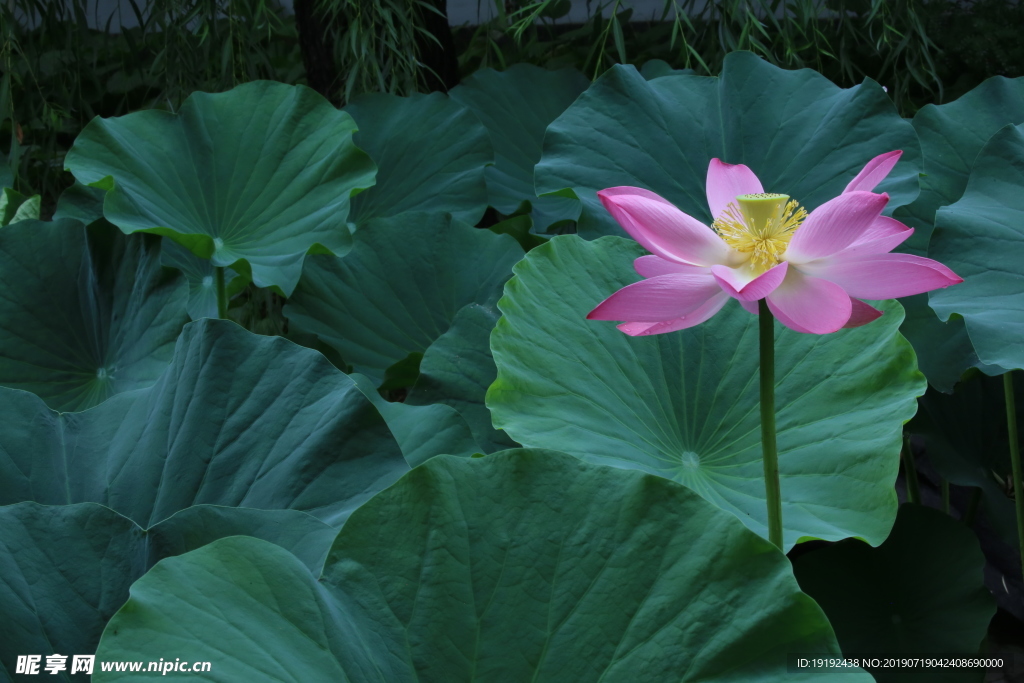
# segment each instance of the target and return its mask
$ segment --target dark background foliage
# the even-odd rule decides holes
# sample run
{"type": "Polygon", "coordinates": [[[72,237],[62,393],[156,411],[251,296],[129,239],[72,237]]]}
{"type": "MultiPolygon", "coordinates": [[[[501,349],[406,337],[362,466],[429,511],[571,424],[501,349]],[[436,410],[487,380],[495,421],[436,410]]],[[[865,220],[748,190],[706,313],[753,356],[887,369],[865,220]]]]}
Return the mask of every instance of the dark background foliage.
{"type": "Polygon", "coordinates": [[[584,24],[555,23],[569,10],[568,0],[495,0],[495,17],[479,26],[449,27],[445,0],[295,0],[293,15],[273,0],[129,0],[135,27],[116,32],[114,17],[89,17],[86,0],[8,0],[0,10],[0,66],[0,139],[15,188],[25,194],[43,194],[44,216],[71,179],[62,169],[64,153],[87,120],[152,107],[174,110],[193,90],[220,91],[257,78],[307,84],[339,105],[361,93],[447,90],[481,66],[501,68],[523,61],[547,67],[575,66],[593,79],[613,64],[662,60],[669,66],[715,75],[728,52],[746,48],[783,67],[813,67],[841,85],[850,86],[870,77],[886,85],[900,110],[907,116],[926,103],[948,101],[992,75],[1019,76],[1024,55],[1015,27],[1024,24],[1024,7],[1004,0],[827,0],[796,0],[783,5],[777,0],[666,1],[662,22],[631,22],[632,11],[623,0],[594,3],[584,24]]]}
{"type": "MultiPolygon", "coordinates": [[[[870,78],[884,85],[901,114],[909,117],[926,104],[952,101],[991,76],[1021,77],[1024,54],[1018,28],[1024,24],[1024,6],[1009,0],[667,0],[660,21],[635,21],[625,0],[594,2],[586,22],[564,23],[570,0],[479,0],[494,7],[494,18],[475,26],[450,26],[446,0],[294,0],[293,12],[286,12],[278,0],[129,0],[132,28],[114,30],[113,17],[90,17],[88,0],[5,0],[0,9],[0,185],[43,196],[43,218],[52,214],[58,196],[73,180],[64,169],[64,156],[81,129],[95,116],[118,116],[149,107],[175,111],[193,91],[218,92],[259,78],[310,86],[338,106],[368,91],[401,94],[449,90],[483,66],[500,70],[521,62],[549,68],[574,67],[593,80],[614,64],[625,63],[656,69],[689,69],[698,74],[718,74],[729,51],[748,50],[783,68],[814,68],[841,86],[850,87],[870,78]]],[[[992,566],[1010,572],[1016,559],[983,517],[973,524],[980,497],[943,479],[926,444],[907,442],[908,461],[915,450],[921,479],[911,478],[914,499],[955,514],[975,530],[992,566]]],[[[233,301],[233,317],[252,331],[272,335],[289,333],[280,295],[250,285],[233,301]]],[[[1007,587],[989,634],[991,652],[1015,652],[1022,633],[1021,621],[1007,609],[1007,587]]],[[[809,542],[791,553],[792,560],[816,553],[820,546],[809,542]]],[[[389,398],[406,397],[406,386],[387,389],[389,398]]],[[[482,223],[495,223],[493,208],[482,223]]]]}

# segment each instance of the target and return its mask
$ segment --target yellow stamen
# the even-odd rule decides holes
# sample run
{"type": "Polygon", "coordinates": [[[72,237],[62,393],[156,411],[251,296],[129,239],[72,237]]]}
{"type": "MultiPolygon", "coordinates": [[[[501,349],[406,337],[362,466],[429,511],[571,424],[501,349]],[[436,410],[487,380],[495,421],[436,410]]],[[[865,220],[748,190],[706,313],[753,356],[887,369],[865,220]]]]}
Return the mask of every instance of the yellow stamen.
{"type": "Polygon", "coordinates": [[[713,223],[712,227],[730,247],[742,253],[749,254],[749,263],[756,273],[761,273],[780,263],[793,233],[807,216],[806,210],[796,201],[783,194],[760,193],[738,196],[713,223]]]}

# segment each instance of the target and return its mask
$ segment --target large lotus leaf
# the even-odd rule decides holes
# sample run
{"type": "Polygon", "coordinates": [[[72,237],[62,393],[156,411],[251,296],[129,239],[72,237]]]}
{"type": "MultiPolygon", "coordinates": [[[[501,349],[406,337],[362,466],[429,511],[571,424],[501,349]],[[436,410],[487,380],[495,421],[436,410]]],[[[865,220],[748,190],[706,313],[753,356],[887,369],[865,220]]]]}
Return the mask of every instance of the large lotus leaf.
{"type": "Polygon", "coordinates": [[[53,221],[69,218],[77,220],[87,225],[103,218],[103,204],[106,192],[103,188],[85,185],[76,181],[73,185],[62,192],[58,200],[53,216],[53,221]]]}
{"type": "Polygon", "coordinates": [[[652,59],[645,62],[640,69],[640,73],[648,80],[673,75],[693,75],[697,72],[690,68],[678,69],[672,68],[670,64],[660,59],[652,59]]]}
{"type": "Polygon", "coordinates": [[[280,338],[254,335],[228,321],[204,319],[184,327],[171,363],[154,387],[116,396],[89,412],[56,414],[29,393],[0,390],[0,408],[10,421],[0,436],[0,504],[30,501],[51,504],[101,502],[146,528],[194,504],[209,504],[266,509],[299,509],[337,525],[370,496],[394,482],[408,467],[385,421],[348,376],[335,369],[322,355],[280,338]]]}
{"type": "Polygon", "coordinates": [[[871,81],[844,91],[812,70],[785,71],[743,51],[727,55],[721,77],[666,76],[647,81],[631,66],[613,66],[548,128],[544,141],[544,154],[536,169],[536,192],[577,196],[584,202],[578,230],[585,237],[625,233],[596,200],[596,191],[610,186],[631,185],[653,190],[696,218],[711,221],[705,193],[709,159],[748,165],[760,179],[766,191],[789,194],[809,210],[840,194],[868,160],[879,154],[902,148],[903,158],[877,190],[891,193],[890,210],[913,200],[917,196],[920,149],[913,127],[901,118],[881,86],[871,81]]]}
{"type": "MultiPolygon", "coordinates": [[[[893,215],[915,229],[915,234],[898,250],[923,255],[927,253],[937,210],[960,199],[967,185],[969,173],[979,152],[992,135],[1007,124],[1024,122],[1024,80],[996,77],[988,80],[953,102],[942,105],[926,105],[914,116],[913,124],[921,140],[923,158],[920,196],[911,204],[900,208],[893,215]]],[[[922,370],[935,388],[948,393],[965,369],[976,367],[989,374],[1000,374],[1002,368],[985,365],[978,359],[962,319],[956,317],[943,324],[926,305],[926,294],[906,300],[907,318],[900,330],[914,346],[922,370]]]]}
{"type": "Polygon", "coordinates": [[[492,305],[500,296],[503,283],[510,277],[512,265],[523,255],[522,249],[512,237],[474,228],[442,214],[408,213],[398,217],[378,220],[355,232],[353,248],[345,257],[317,256],[309,258],[300,282],[284,311],[296,330],[314,335],[337,350],[359,372],[380,383],[387,368],[415,353],[422,353],[448,329],[460,309],[470,304],[492,305]]]}
{"type": "Polygon", "coordinates": [[[309,514],[295,510],[263,510],[240,507],[229,507],[210,505],[195,505],[177,513],[148,529],[147,568],[164,558],[182,554],[196,549],[223,537],[240,535],[258,538],[272,542],[286,549],[313,571],[321,571],[330,547],[337,534],[337,529],[309,514]]]}
{"type": "Polygon", "coordinates": [[[160,239],[144,235],[127,236],[102,220],[87,228],[71,219],[54,222],[26,221],[0,229],[0,286],[5,294],[0,299],[0,385],[31,391],[56,410],[82,410],[96,405],[118,393],[152,385],[169,363],[177,336],[188,319],[185,309],[187,290],[183,277],[160,266],[160,239]]]}
{"type": "MultiPolygon", "coordinates": [[[[956,656],[977,653],[997,606],[982,582],[985,560],[976,537],[969,529],[941,511],[916,505],[901,505],[892,533],[881,546],[874,548],[853,538],[796,558],[793,568],[801,587],[818,602],[827,614],[844,653],[849,656],[866,655],[878,657],[937,655],[956,656]]],[[[947,683],[983,680],[985,671],[903,667],[870,669],[878,683],[947,683]]]]}
{"type": "Polygon", "coordinates": [[[1003,368],[981,362],[973,346],[962,316],[955,315],[945,322],[941,321],[929,305],[927,293],[900,299],[907,315],[899,330],[914,347],[919,367],[931,386],[940,391],[949,393],[967,370],[976,368],[988,375],[997,375],[1005,372],[1003,368]]]}
{"type": "MultiPolygon", "coordinates": [[[[920,410],[909,426],[912,432],[924,437],[929,460],[942,477],[953,484],[977,487],[983,490],[982,507],[993,528],[1012,546],[1017,546],[1016,520],[1013,501],[1009,496],[1012,469],[1009,454],[1009,439],[1004,392],[1003,379],[978,376],[957,386],[952,396],[930,391],[920,401],[920,410]]],[[[1014,375],[1015,395],[1024,398],[1024,379],[1018,371],[1014,375]]],[[[1017,399],[1017,424],[1024,425],[1024,400],[1017,399]]],[[[1024,448],[1024,440],[1019,446],[1024,448]]]]}
{"type": "Polygon", "coordinates": [[[493,429],[490,412],[484,402],[487,389],[496,377],[497,372],[489,347],[490,334],[500,316],[495,306],[471,304],[462,308],[456,315],[449,330],[434,341],[424,354],[419,367],[419,375],[405,402],[413,405],[446,404],[456,409],[467,420],[477,442],[488,452],[505,449],[517,445],[502,432],[493,429]]]}
{"type": "Polygon", "coordinates": [[[900,247],[900,251],[926,255],[937,210],[959,200],[966,188],[970,171],[978,154],[992,136],[1006,125],[1024,123],[1024,78],[1010,79],[994,76],[954,101],[943,105],[926,105],[915,114],[912,123],[919,136],[923,157],[920,195],[914,202],[897,210],[894,216],[915,228],[915,234],[900,247]]]}
{"type": "MultiPolygon", "coordinates": [[[[531,251],[516,267],[498,307],[503,312],[490,341],[499,376],[486,395],[496,425],[524,446],[559,449],[597,463],[645,471],[681,482],[764,536],[767,524],[760,432],[758,370],[758,319],[733,302],[706,323],[677,333],[631,338],[610,323],[585,320],[586,313],[611,293],[637,279],[631,262],[644,251],[635,242],[613,236],[589,242],[574,236],[561,236],[531,251]]],[[[876,545],[885,539],[895,516],[897,502],[894,489],[903,424],[912,417],[925,386],[909,344],[896,332],[903,315],[898,303],[881,303],[885,316],[870,325],[827,335],[798,334],[776,324],[776,405],[785,548],[806,537],[836,540],[857,535],[876,545]]]]}
{"type": "Polygon", "coordinates": [[[936,216],[936,228],[929,247],[929,256],[947,265],[965,280],[962,284],[931,293],[929,303],[943,321],[955,313],[962,315],[975,349],[981,362],[1009,369],[1024,369],[1024,272],[1021,268],[1024,256],[1024,126],[1007,126],[994,135],[978,155],[962,198],[953,205],[940,209],[936,216]]]}
{"type": "MultiPolygon", "coordinates": [[[[219,317],[215,280],[216,274],[214,265],[208,260],[199,257],[189,250],[174,241],[164,238],[161,253],[161,260],[163,264],[181,271],[188,283],[189,290],[186,311],[193,321],[204,317],[215,318],[219,317]]],[[[230,268],[225,268],[225,284],[229,296],[239,292],[248,281],[230,268]]]]}
{"type": "Polygon", "coordinates": [[[928,294],[918,294],[900,300],[907,314],[900,331],[912,345],[916,353],[919,367],[928,380],[930,386],[948,394],[969,369],[976,368],[989,375],[1001,374],[1005,370],[999,366],[984,364],[978,357],[962,317],[957,314],[942,322],[928,303],[928,294]]]}
{"type": "Polygon", "coordinates": [[[550,237],[539,235],[533,231],[533,221],[530,214],[524,214],[520,213],[506,218],[487,228],[498,234],[507,234],[511,236],[527,251],[548,241],[550,237]]]}
{"type": "MultiPolygon", "coordinates": [[[[128,598],[130,585],[161,559],[188,552],[222,537],[242,535],[260,538],[289,550],[313,571],[319,571],[337,530],[304,513],[201,506],[191,507],[146,530],[108,508],[92,503],[58,506],[23,503],[0,508],[0,614],[0,680],[13,680],[18,655],[94,654],[105,624],[128,598]]],[[[46,680],[73,681],[88,680],[84,674],[70,675],[71,656],[67,670],[46,680]]]]}
{"type": "Polygon", "coordinates": [[[415,467],[435,455],[448,454],[466,457],[473,455],[481,450],[474,438],[469,426],[460,413],[450,406],[437,403],[422,405],[411,405],[406,402],[390,402],[384,399],[378,391],[374,382],[365,376],[354,374],[350,376],[364,394],[375,406],[384,418],[410,466],[415,467]]]}
{"type": "Polygon", "coordinates": [[[305,255],[311,250],[341,253],[352,239],[346,224],[351,195],[372,185],[376,167],[367,155],[353,144],[354,121],[310,88],[257,80],[221,94],[193,93],[176,114],[153,109],[110,119],[94,118],[83,130],[66,156],[65,165],[81,183],[111,188],[104,201],[104,216],[126,232],[146,231],[168,236],[217,266],[235,266],[236,270],[249,271],[258,287],[274,286],[289,295],[299,277],[305,255]]]}
{"type": "MultiPolygon", "coordinates": [[[[339,533],[319,579],[287,552],[257,539],[224,539],[192,553],[162,562],[132,587],[130,601],[107,625],[97,659],[124,660],[183,657],[214,662],[206,681],[287,681],[301,670],[303,680],[455,683],[474,680],[515,683],[526,681],[760,681],[785,679],[787,653],[798,651],[838,653],[831,630],[819,608],[798,589],[787,560],[769,544],[686,489],[659,478],[590,465],[556,452],[508,451],[477,459],[433,458],[359,509],[339,533]]],[[[97,682],[143,680],[128,673],[99,673],[97,682]]]]}
{"type": "Polygon", "coordinates": [[[480,121],[462,104],[441,93],[417,94],[407,97],[378,93],[364,95],[345,107],[360,127],[355,142],[375,160],[380,169],[375,186],[354,199],[350,221],[362,225],[371,219],[393,216],[410,211],[451,212],[457,219],[473,224],[477,223],[487,207],[487,189],[484,176],[485,167],[493,162],[494,153],[486,131],[480,121]]]}
{"type": "Polygon", "coordinates": [[[0,227],[26,220],[38,220],[40,217],[41,199],[40,195],[27,197],[10,188],[3,188],[0,194],[0,227]]]}
{"type": "Polygon", "coordinates": [[[589,85],[589,80],[575,69],[569,68],[551,71],[523,62],[501,72],[490,69],[481,69],[462,81],[451,93],[451,97],[466,104],[485,125],[494,146],[495,162],[485,171],[490,205],[505,215],[515,213],[523,201],[530,201],[535,228],[542,232],[555,221],[577,218],[579,211],[579,202],[573,198],[557,197],[537,198],[534,186],[534,167],[541,158],[545,130],[589,85]]]}

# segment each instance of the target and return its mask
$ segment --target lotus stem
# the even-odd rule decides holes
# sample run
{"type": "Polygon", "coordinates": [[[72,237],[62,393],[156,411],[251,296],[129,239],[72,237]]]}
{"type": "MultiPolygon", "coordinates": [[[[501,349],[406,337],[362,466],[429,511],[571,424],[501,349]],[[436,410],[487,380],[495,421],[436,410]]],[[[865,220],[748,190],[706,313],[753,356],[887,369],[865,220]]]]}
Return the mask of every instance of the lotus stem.
{"type": "Polygon", "coordinates": [[[760,299],[759,305],[760,387],[760,405],[763,461],[768,518],[769,540],[781,550],[783,546],[783,534],[780,481],[778,459],[775,414],[774,324],[774,317],[768,307],[765,299],[760,299]]]}
{"type": "Polygon", "coordinates": [[[948,480],[942,478],[941,483],[941,491],[943,510],[947,515],[951,514],[950,491],[950,484],[948,480]]]}
{"type": "Polygon", "coordinates": [[[215,267],[215,282],[217,301],[218,317],[222,319],[227,319],[228,299],[226,289],[224,267],[215,267]]]}
{"type": "Polygon", "coordinates": [[[906,435],[904,439],[903,452],[902,450],[907,498],[908,502],[918,504],[921,502],[919,482],[913,454],[910,436],[906,435]]]}
{"type": "Polygon", "coordinates": [[[1021,556],[1022,571],[1024,571],[1024,488],[1020,452],[1019,439],[1017,426],[1013,380],[1012,372],[1005,372],[1003,378],[1010,451],[1014,491],[1019,548],[1021,556]]]}

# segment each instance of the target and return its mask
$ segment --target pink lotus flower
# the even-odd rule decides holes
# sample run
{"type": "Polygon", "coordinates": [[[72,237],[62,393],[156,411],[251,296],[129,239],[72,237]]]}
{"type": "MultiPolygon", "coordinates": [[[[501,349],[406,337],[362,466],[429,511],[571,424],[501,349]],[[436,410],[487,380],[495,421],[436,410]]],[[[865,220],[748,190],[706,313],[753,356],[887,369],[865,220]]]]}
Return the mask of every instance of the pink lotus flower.
{"type": "Polygon", "coordinates": [[[760,181],[747,166],[727,164],[713,158],[708,169],[706,194],[714,222],[710,228],[651,191],[633,187],[614,187],[597,192],[604,206],[632,237],[652,254],[635,259],[635,270],[646,279],[618,290],[589,313],[588,319],[626,321],[617,328],[632,336],[664,333],[691,327],[708,320],[733,297],[749,312],[757,314],[758,300],[766,298],[769,309],[784,325],[798,332],[824,334],[874,321],[883,313],[859,299],[884,299],[904,297],[960,283],[962,279],[939,262],[918,256],[887,253],[911,236],[914,230],[881,213],[890,197],[872,192],[891,170],[903,152],[895,151],[873,158],[839,195],[809,214],[786,194],[765,194],[760,181]]]}

